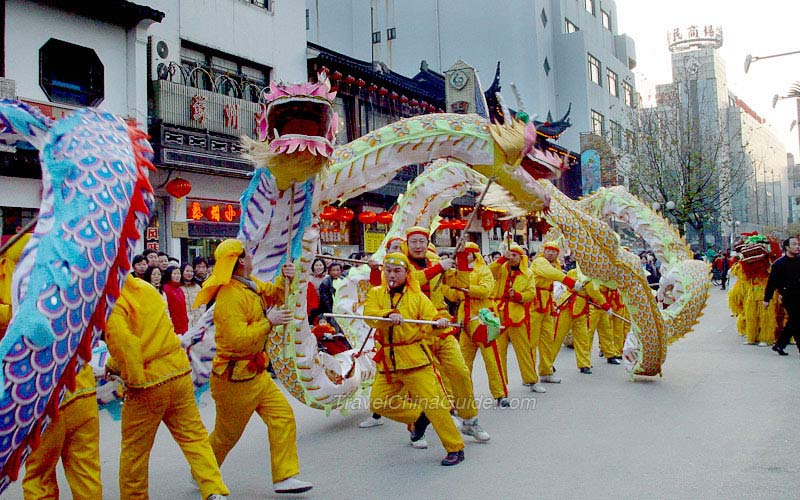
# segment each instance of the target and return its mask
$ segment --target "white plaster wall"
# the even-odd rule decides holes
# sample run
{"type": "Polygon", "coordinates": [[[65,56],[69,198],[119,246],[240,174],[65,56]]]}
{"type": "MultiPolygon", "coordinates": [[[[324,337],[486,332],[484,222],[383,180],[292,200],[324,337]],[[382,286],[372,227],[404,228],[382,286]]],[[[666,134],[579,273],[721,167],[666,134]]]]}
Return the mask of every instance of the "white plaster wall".
{"type": "Polygon", "coordinates": [[[110,24],[92,20],[41,5],[17,0],[7,0],[6,5],[6,31],[5,35],[6,57],[6,77],[15,80],[19,97],[44,102],[50,102],[39,86],[39,49],[51,38],[94,49],[104,66],[105,98],[98,108],[124,116],[128,114],[127,99],[127,36],[124,28],[110,24]]]}
{"type": "Polygon", "coordinates": [[[42,185],[40,180],[36,179],[31,179],[0,176],[0,205],[10,207],[33,208],[39,208],[41,201],[41,193],[42,185]]]}
{"type": "Polygon", "coordinates": [[[146,4],[166,13],[163,22],[150,28],[150,34],[171,42],[177,53],[182,39],[271,67],[273,80],[292,82],[303,82],[307,80],[306,57],[305,7],[303,2],[295,0],[274,0],[271,11],[242,0],[151,0],[146,4]]]}

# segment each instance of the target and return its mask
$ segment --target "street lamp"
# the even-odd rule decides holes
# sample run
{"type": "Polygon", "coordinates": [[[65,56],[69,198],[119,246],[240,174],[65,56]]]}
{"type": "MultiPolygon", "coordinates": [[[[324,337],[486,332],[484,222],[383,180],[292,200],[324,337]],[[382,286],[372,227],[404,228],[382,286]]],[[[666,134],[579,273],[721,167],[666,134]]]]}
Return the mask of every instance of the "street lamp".
{"type": "Polygon", "coordinates": [[[796,54],[800,54],[800,50],[796,51],[793,51],[782,53],[764,56],[752,56],[750,53],[746,56],[744,64],[744,71],[746,75],[749,70],[751,63],[760,60],[790,55],[796,54]]]}

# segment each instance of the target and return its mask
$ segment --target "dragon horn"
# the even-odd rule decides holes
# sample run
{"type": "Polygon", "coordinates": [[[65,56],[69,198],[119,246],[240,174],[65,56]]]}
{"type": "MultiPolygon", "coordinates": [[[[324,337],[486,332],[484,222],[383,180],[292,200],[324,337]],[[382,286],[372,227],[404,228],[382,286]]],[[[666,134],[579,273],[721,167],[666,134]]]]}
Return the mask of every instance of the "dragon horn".
{"type": "Polygon", "coordinates": [[[20,137],[29,143],[38,150],[42,148],[50,130],[55,122],[36,108],[18,101],[2,99],[0,103],[0,138],[11,143],[19,141],[20,137]]]}
{"type": "Polygon", "coordinates": [[[511,126],[513,121],[511,116],[510,111],[502,96],[499,92],[495,94],[502,111],[504,119],[504,125],[511,126]]]}
{"type": "Polygon", "coordinates": [[[510,86],[517,102],[518,110],[527,113],[521,94],[518,89],[514,82],[510,82],[510,86]]]}

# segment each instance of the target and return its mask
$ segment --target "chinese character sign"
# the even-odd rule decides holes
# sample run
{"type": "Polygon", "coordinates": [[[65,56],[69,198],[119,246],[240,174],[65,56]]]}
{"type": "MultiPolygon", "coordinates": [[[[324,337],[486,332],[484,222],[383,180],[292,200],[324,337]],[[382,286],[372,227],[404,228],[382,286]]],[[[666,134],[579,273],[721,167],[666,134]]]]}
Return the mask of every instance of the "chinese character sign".
{"type": "Polygon", "coordinates": [[[206,118],[206,97],[197,94],[192,97],[190,108],[190,116],[191,120],[196,122],[201,125],[203,124],[206,118]]]}
{"type": "Polygon", "coordinates": [[[204,216],[202,208],[198,201],[194,201],[189,203],[187,208],[188,214],[189,219],[197,221],[202,220],[204,216]]]}
{"type": "Polygon", "coordinates": [[[228,103],[223,107],[224,121],[225,127],[232,128],[238,130],[239,128],[239,107],[238,103],[228,103]]]}

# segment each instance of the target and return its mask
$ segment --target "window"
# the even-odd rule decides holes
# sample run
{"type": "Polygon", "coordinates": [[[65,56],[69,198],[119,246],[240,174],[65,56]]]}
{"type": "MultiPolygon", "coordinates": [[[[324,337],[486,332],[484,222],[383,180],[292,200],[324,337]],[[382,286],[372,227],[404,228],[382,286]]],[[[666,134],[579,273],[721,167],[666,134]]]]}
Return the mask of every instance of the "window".
{"type": "Polygon", "coordinates": [[[186,41],[182,41],[180,52],[181,60],[181,84],[239,98],[252,102],[258,102],[264,87],[269,83],[270,68],[229,54],[186,41]]]}
{"type": "Polygon", "coordinates": [[[372,33],[372,42],[373,44],[377,44],[381,42],[381,33],[380,31],[376,31],[372,33]]]}
{"type": "Polygon", "coordinates": [[[800,189],[800,180],[794,180],[793,183],[793,188],[796,189],[800,189]]]}
{"type": "Polygon", "coordinates": [[[611,19],[610,14],[606,11],[605,10],[601,9],[601,20],[603,27],[610,31],[612,31],[611,19]]]}
{"type": "Polygon", "coordinates": [[[104,100],[104,66],[93,49],[51,38],[39,49],[40,81],[40,86],[50,101],[82,106],[96,106],[104,100]]]}
{"type": "Polygon", "coordinates": [[[305,12],[305,20],[306,30],[310,30],[310,9],[306,9],[305,12]]]}
{"type": "Polygon", "coordinates": [[[620,124],[610,119],[609,129],[610,127],[611,142],[614,147],[621,149],[623,145],[622,138],[622,128],[620,124]]]}
{"type": "Polygon", "coordinates": [[[600,61],[590,54],[589,53],[588,58],[589,79],[593,82],[599,85],[602,85],[600,74],[601,69],[600,66],[600,61]]]}
{"type": "Polygon", "coordinates": [[[629,152],[633,151],[635,147],[635,137],[633,131],[627,130],[626,129],[625,134],[626,147],[629,152]]]}
{"type": "Polygon", "coordinates": [[[613,71],[607,68],[607,77],[609,93],[615,97],[619,97],[618,82],[618,75],[613,71]]]}
{"type": "Polygon", "coordinates": [[[592,109],[591,114],[591,119],[592,131],[595,135],[599,136],[603,136],[604,126],[604,116],[600,113],[592,109]]]}
{"type": "Polygon", "coordinates": [[[391,28],[387,29],[387,40],[392,40],[396,39],[396,28],[391,28]]]}
{"type": "Polygon", "coordinates": [[[543,68],[547,76],[548,75],[549,77],[549,73],[551,69],[551,67],[547,58],[548,57],[546,57],[543,64],[543,68]]]}
{"type": "Polygon", "coordinates": [[[584,0],[584,5],[586,10],[593,15],[595,15],[595,9],[594,0],[584,0]]]}
{"type": "Polygon", "coordinates": [[[253,5],[260,7],[262,7],[268,10],[270,9],[270,0],[245,0],[247,1],[253,5]]]}
{"type": "Polygon", "coordinates": [[[623,91],[623,95],[625,104],[630,107],[635,107],[633,93],[633,88],[631,84],[627,81],[623,81],[622,85],[623,91]]]}
{"type": "Polygon", "coordinates": [[[543,26],[544,27],[546,27],[548,22],[548,18],[544,9],[542,9],[540,15],[543,26]]]}
{"type": "Polygon", "coordinates": [[[570,34],[568,33],[573,33],[579,31],[579,27],[569,20],[569,19],[565,18],[565,33],[570,34]]]}

